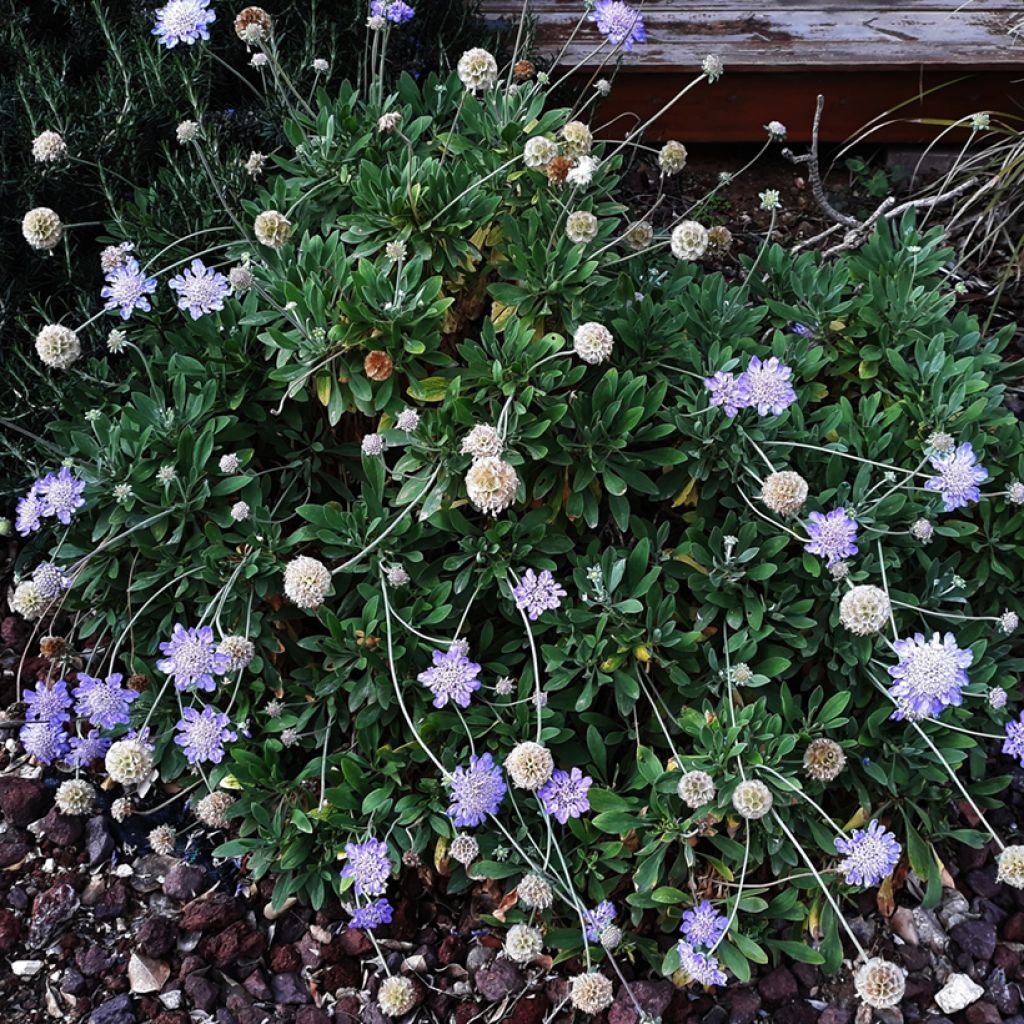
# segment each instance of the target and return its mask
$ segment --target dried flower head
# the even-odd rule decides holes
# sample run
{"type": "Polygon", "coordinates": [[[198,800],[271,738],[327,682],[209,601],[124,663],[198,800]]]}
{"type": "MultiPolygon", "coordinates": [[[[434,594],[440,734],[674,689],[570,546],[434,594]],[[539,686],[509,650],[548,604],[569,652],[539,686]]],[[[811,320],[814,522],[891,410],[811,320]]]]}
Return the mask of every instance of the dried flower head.
{"type": "Polygon", "coordinates": [[[881,958],[870,958],[855,973],[854,982],[857,993],[870,1007],[877,1009],[885,1009],[897,1006],[902,999],[905,991],[905,973],[902,968],[881,958]]]}
{"type": "Polygon", "coordinates": [[[850,588],[840,601],[840,621],[847,630],[859,636],[868,636],[880,632],[889,620],[891,607],[889,599],[884,590],[872,585],[861,585],[850,588]]]}
{"type": "Polygon", "coordinates": [[[39,163],[53,163],[61,161],[67,157],[68,152],[66,144],[62,136],[55,131],[47,130],[35,137],[32,144],[32,154],[35,161],[39,163]]]}
{"type": "Polygon", "coordinates": [[[153,768],[153,757],[149,748],[140,738],[130,738],[113,742],[105,757],[105,767],[107,772],[114,781],[124,785],[138,784],[146,780],[153,768]]]}
{"type": "Polygon", "coordinates": [[[716,792],[714,780],[708,773],[698,770],[693,770],[682,775],[677,785],[677,793],[681,800],[691,809],[695,809],[705,806],[714,799],[716,792]]]}
{"type": "Polygon", "coordinates": [[[194,810],[195,816],[199,822],[211,829],[226,829],[230,823],[227,813],[236,801],[224,790],[215,790],[204,797],[196,803],[194,810]]]}
{"type": "Polygon", "coordinates": [[[732,803],[737,812],[744,818],[754,820],[762,818],[771,811],[773,803],[772,793],[765,784],[757,780],[745,780],[739,784],[733,792],[732,803]]]}
{"type": "Polygon", "coordinates": [[[66,657],[69,653],[70,647],[66,638],[53,635],[49,635],[40,638],[40,656],[49,660],[58,661],[66,657]]]}
{"type": "Polygon", "coordinates": [[[558,156],[558,147],[556,143],[544,136],[534,136],[528,140],[524,146],[523,155],[524,162],[528,168],[538,170],[545,167],[558,156]]]}
{"type": "Polygon", "coordinates": [[[764,127],[771,141],[781,141],[785,139],[787,132],[786,126],[782,123],[776,120],[771,120],[764,127]]]}
{"type": "Polygon", "coordinates": [[[412,1010],[416,1002],[416,991],[413,982],[407,977],[400,975],[390,975],[382,981],[378,994],[378,1005],[383,1014],[390,1017],[400,1017],[412,1010]]]}
{"type": "Polygon", "coordinates": [[[517,788],[533,791],[540,789],[551,777],[554,770],[554,760],[550,750],[533,741],[525,741],[514,747],[505,761],[505,767],[512,782],[517,788]]]}
{"type": "Polygon", "coordinates": [[[658,156],[658,163],[662,173],[666,176],[675,175],[684,169],[687,159],[687,150],[683,144],[674,140],[670,140],[663,145],[658,156]]]}
{"type": "Polygon", "coordinates": [[[254,234],[260,243],[271,248],[277,249],[283,247],[291,237],[293,229],[289,220],[282,214],[275,210],[266,210],[257,215],[254,222],[254,234]]]}
{"type": "Polygon", "coordinates": [[[124,822],[130,817],[134,810],[132,802],[128,797],[121,797],[114,800],[111,805],[111,815],[117,822],[124,822]]]}
{"type": "Polygon", "coordinates": [[[151,849],[155,854],[166,856],[174,852],[176,837],[176,831],[172,825],[165,824],[158,826],[150,831],[147,838],[151,849]]]}
{"type": "Polygon", "coordinates": [[[807,481],[794,471],[785,470],[769,474],[763,482],[760,498],[768,508],[780,515],[792,515],[800,511],[807,499],[809,491],[807,481]]]}
{"type": "Polygon", "coordinates": [[[176,126],[176,137],[179,144],[189,144],[197,141],[200,137],[201,132],[199,123],[193,120],[183,120],[176,126]]]}
{"type": "Polygon", "coordinates": [[[571,981],[570,1000],[573,1006],[582,1012],[590,1014],[597,1014],[608,1008],[613,1002],[613,985],[610,979],[601,974],[593,972],[576,975],[571,981]]]}
{"type": "Polygon", "coordinates": [[[50,251],[58,245],[63,235],[63,226],[58,214],[50,208],[44,207],[39,207],[26,212],[22,222],[22,232],[25,239],[32,248],[42,251],[50,251]]]}
{"type": "Polygon", "coordinates": [[[587,211],[574,211],[567,216],[566,223],[566,237],[575,244],[587,244],[597,236],[599,224],[597,218],[591,213],[587,211]]]}
{"type": "Polygon", "coordinates": [[[273,24],[270,16],[263,8],[256,6],[251,6],[243,9],[236,17],[234,23],[234,30],[239,39],[250,45],[267,40],[272,36],[273,24]]]}
{"type": "Polygon", "coordinates": [[[81,356],[81,346],[76,332],[62,325],[50,324],[40,329],[35,339],[35,346],[38,357],[45,365],[54,369],[67,369],[81,356]]]}
{"type": "Polygon", "coordinates": [[[378,118],[377,125],[378,132],[382,134],[388,134],[397,129],[401,123],[402,119],[402,112],[394,111],[390,111],[385,113],[378,118]]]}
{"type": "Polygon", "coordinates": [[[550,908],[553,903],[553,892],[549,883],[542,876],[535,874],[529,874],[522,879],[517,888],[518,901],[528,909],[544,910],[550,908]]]}
{"type": "Polygon", "coordinates": [[[55,797],[55,802],[59,811],[64,814],[79,816],[89,814],[94,804],[95,798],[95,789],[91,784],[82,779],[75,778],[64,781],[57,789],[55,797]]]}
{"type": "Polygon", "coordinates": [[[708,230],[696,221],[688,220],[680,223],[672,230],[670,241],[670,248],[673,255],[679,260],[697,260],[705,255],[708,245],[708,230]]]}
{"type": "Polygon", "coordinates": [[[223,638],[217,648],[217,653],[225,656],[228,660],[227,671],[239,671],[247,667],[255,656],[255,646],[252,641],[242,635],[228,635],[223,638]]]}
{"type": "Polygon", "coordinates": [[[33,621],[42,616],[50,602],[41,593],[38,584],[32,580],[26,580],[18,583],[9,597],[9,605],[14,612],[29,621],[33,621]]]}
{"type": "Polygon", "coordinates": [[[573,161],[569,158],[561,155],[552,159],[548,164],[545,170],[550,183],[554,185],[561,185],[565,183],[569,174],[573,167],[573,161]]]}
{"type": "Polygon", "coordinates": [[[519,963],[529,963],[543,951],[543,938],[540,930],[525,924],[516,924],[511,927],[507,934],[504,948],[507,956],[513,961],[519,963]]]}
{"type": "Polygon", "coordinates": [[[365,356],[363,366],[366,375],[371,381],[382,382],[388,380],[392,375],[394,367],[392,359],[388,353],[378,350],[370,352],[365,356]]]}
{"type": "Polygon", "coordinates": [[[708,229],[708,246],[706,255],[713,256],[721,256],[728,252],[732,245],[733,237],[729,228],[723,225],[718,225],[708,229]]]}
{"type": "Polygon", "coordinates": [[[284,589],[286,597],[299,607],[306,609],[315,609],[322,603],[327,594],[331,584],[331,573],[320,561],[305,555],[292,559],[284,569],[284,589]]]}
{"type": "Polygon", "coordinates": [[[467,90],[474,93],[492,87],[497,78],[498,70],[496,59],[487,51],[477,46],[463,53],[458,62],[456,70],[460,80],[467,90]]]}
{"type": "Polygon", "coordinates": [[[464,866],[468,866],[476,860],[479,854],[479,845],[475,837],[467,834],[460,834],[454,838],[449,848],[450,857],[464,866]]]}
{"type": "Polygon", "coordinates": [[[510,464],[497,457],[485,457],[476,460],[466,474],[465,481],[468,496],[473,505],[481,511],[492,515],[496,515],[508,508],[514,502],[518,488],[519,480],[515,470],[510,464]]]}
{"type": "Polygon", "coordinates": [[[635,251],[641,251],[649,246],[653,240],[654,234],[654,228],[648,221],[642,220],[630,224],[623,233],[623,240],[629,248],[635,251]]]}
{"type": "Polygon", "coordinates": [[[932,523],[926,519],[921,518],[915,521],[910,528],[910,533],[916,539],[924,543],[926,543],[931,540],[934,534],[934,527],[932,523]]]}
{"type": "Polygon", "coordinates": [[[561,135],[566,156],[577,158],[589,155],[593,145],[593,136],[591,131],[582,121],[570,121],[561,130],[561,135]]]}
{"type": "Polygon", "coordinates": [[[826,738],[819,738],[812,741],[805,750],[803,761],[804,772],[811,778],[820,781],[832,781],[840,774],[845,766],[847,758],[841,746],[833,740],[826,738]]]}
{"type": "Polygon", "coordinates": [[[243,166],[247,174],[254,179],[258,178],[264,173],[267,162],[267,157],[263,154],[257,151],[251,151],[243,166]]]}
{"type": "Polygon", "coordinates": [[[596,365],[607,361],[611,356],[614,346],[614,338],[609,329],[600,323],[591,321],[582,324],[574,331],[573,344],[575,353],[585,362],[592,365],[596,365]]]}
{"type": "Polygon", "coordinates": [[[1008,884],[1017,889],[1024,889],[1024,846],[1018,845],[1011,845],[1004,848],[997,857],[998,868],[996,881],[1008,884]]]}
{"type": "Polygon", "coordinates": [[[461,454],[468,454],[477,459],[501,455],[504,449],[503,441],[500,434],[494,427],[484,424],[476,424],[463,440],[460,449],[461,454]]]}

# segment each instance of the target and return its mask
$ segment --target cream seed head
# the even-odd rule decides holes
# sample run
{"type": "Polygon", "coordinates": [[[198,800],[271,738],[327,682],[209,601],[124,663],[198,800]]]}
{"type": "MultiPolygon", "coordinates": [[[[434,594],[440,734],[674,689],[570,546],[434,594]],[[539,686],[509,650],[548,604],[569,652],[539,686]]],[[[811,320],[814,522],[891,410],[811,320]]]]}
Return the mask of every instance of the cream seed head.
{"type": "Polygon", "coordinates": [[[121,822],[125,821],[132,815],[134,808],[131,800],[125,797],[121,797],[114,800],[111,805],[111,815],[116,821],[121,822]]]}
{"type": "Polygon", "coordinates": [[[581,121],[570,121],[562,128],[561,135],[566,155],[576,158],[589,155],[593,145],[593,136],[591,130],[581,121]]]}
{"type": "Polygon", "coordinates": [[[257,215],[254,222],[254,232],[257,239],[261,244],[275,249],[283,247],[291,237],[293,228],[289,220],[282,214],[275,210],[266,210],[257,215]]]}
{"type": "Polygon", "coordinates": [[[298,556],[290,561],[284,569],[284,589],[286,597],[300,608],[311,610],[319,607],[330,589],[331,577],[330,571],[319,561],[308,556],[298,556]]]}
{"type": "Polygon", "coordinates": [[[573,1006],[582,1012],[593,1015],[601,1012],[609,1007],[613,1000],[613,985],[610,979],[599,973],[593,972],[575,976],[571,981],[570,1000],[573,1006]]]}
{"type": "Polygon", "coordinates": [[[176,835],[174,827],[170,825],[161,825],[151,830],[148,835],[148,843],[154,853],[164,856],[170,855],[174,851],[176,835]]]}
{"type": "Polygon", "coordinates": [[[541,788],[552,776],[554,769],[554,760],[550,750],[532,741],[526,741],[517,745],[508,756],[505,762],[505,767],[513,784],[520,789],[535,791],[541,788]]]}
{"type": "Polygon", "coordinates": [[[195,806],[195,816],[199,822],[213,829],[224,829],[229,826],[230,820],[227,816],[227,812],[235,803],[234,799],[227,793],[221,790],[216,790],[201,799],[195,806]]]}
{"type": "Polygon", "coordinates": [[[473,836],[466,834],[459,834],[452,842],[449,848],[449,856],[463,866],[468,866],[476,860],[479,854],[479,843],[473,836]]]}
{"type": "Polygon", "coordinates": [[[217,648],[218,653],[225,655],[230,659],[229,671],[238,671],[248,667],[255,655],[255,647],[252,641],[241,635],[228,635],[223,638],[217,648]]]}
{"type": "Polygon", "coordinates": [[[871,636],[881,631],[889,620],[891,607],[890,602],[884,590],[872,585],[859,585],[848,590],[840,602],[840,621],[847,630],[859,636],[871,636]]]}
{"type": "Polygon", "coordinates": [[[468,496],[473,505],[481,511],[495,516],[509,507],[514,502],[518,488],[519,480],[515,470],[511,465],[497,457],[485,457],[476,460],[466,474],[465,481],[468,496]]]}
{"type": "Polygon", "coordinates": [[[382,134],[388,134],[395,130],[400,126],[402,119],[402,114],[397,111],[391,111],[379,116],[377,123],[377,131],[382,134]]]}
{"type": "Polygon", "coordinates": [[[55,802],[59,811],[64,814],[79,816],[89,814],[95,801],[95,789],[91,784],[82,779],[68,779],[59,785],[55,795],[55,802]]]}
{"type": "Polygon", "coordinates": [[[610,924],[601,931],[599,938],[600,943],[603,948],[610,951],[616,949],[621,944],[623,937],[623,933],[620,927],[610,924]]]}
{"type": "Polygon", "coordinates": [[[772,793],[764,783],[756,780],[745,780],[739,784],[733,794],[732,799],[733,806],[740,815],[749,820],[755,820],[764,817],[771,811],[773,803],[772,793]]]}
{"type": "Polygon", "coordinates": [[[574,333],[573,342],[574,351],[580,359],[591,365],[596,365],[607,361],[611,356],[614,346],[614,337],[608,328],[597,322],[586,322],[579,326],[574,333]]]}
{"type": "Polygon", "coordinates": [[[998,856],[997,861],[998,865],[997,880],[1018,889],[1024,889],[1024,846],[1018,845],[1004,847],[998,856]]]}
{"type": "Polygon", "coordinates": [[[684,145],[677,141],[671,140],[664,144],[658,155],[658,164],[663,174],[667,176],[675,175],[684,169],[687,159],[687,151],[684,145]]]}
{"type": "Polygon", "coordinates": [[[107,772],[114,781],[123,785],[131,785],[141,783],[148,778],[153,767],[153,758],[148,748],[139,739],[126,739],[113,742],[105,757],[105,767],[107,772]]]}
{"type": "Polygon", "coordinates": [[[808,497],[809,489],[806,480],[794,471],[786,470],[769,474],[762,483],[761,499],[768,508],[780,515],[786,516],[795,514],[802,508],[808,497]]]}
{"type": "Polygon", "coordinates": [[[550,162],[558,156],[558,147],[556,143],[544,136],[534,136],[525,143],[523,154],[524,162],[528,168],[536,170],[545,168],[550,162]]]}
{"type": "Polygon", "coordinates": [[[632,223],[628,226],[622,236],[624,241],[629,248],[635,251],[641,251],[649,247],[654,237],[654,228],[646,219],[632,223]]]}
{"type": "Polygon", "coordinates": [[[681,777],[677,785],[677,792],[680,799],[691,809],[695,809],[705,806],[713,800],[716,793],[716,789],[713,778],[707,772],[695,770],[686,773],[681,777]]]}
{"type": "Polygon", "coordinates": [[[52,323],[42,328],[35,337],[36,352],[41,362],[52,369],[67,369],[81,356],[81,346],[76,332],[62,325],[52,323]]]}
{"type": "Polygon", "coordinates": [[[708,247],[708,230],[697,221],[688,220],[680,223],[671,231],[670,246],[673,255],[679,260],[697,260],[704,256],[708,247]]]}
{"type": "Polygon", "coordinates": [[[469,454],[475,459],[501,455],[504,449],[504,445],[501,436],[494,427],[484,424],[476,424],[463,440],[460,448],[461,454],[469,454]]]}
{"type": "Polygon", "coordinates": [[[932,523],[926,519],[921,518],[915,521],[911,526],[910,531],[912,536],[921,542],[926,543],[932,539],[934,532],[934,527],[932,523]]]}
{"type": "Polygon", "coordinates": [[[409,1012],[415,1006],[415,987],[410,979],[401,975],[391,975],[383,980],[378,991],[378,1004],[381,1012],[390,1017],[400,1017],[409,1012]]]}
{"type": "Polygon", "coordinates": [[[881,958],[870,958],[855,972],[854,979],[856,991],[863,1001],[874,1009],[887,1009],[897,1006],[902,999],[905,991],[905,972],[898,966],[881,958]]]}
{"type": "Polygon", "coordinates": [[[543,951],[543,938],[540,930],[525,924],[516,924],[511,927],[507,934],[505,944],[505,952],[509,959],[517,963],[529,963],[543,951]]]}
{"type": "Polygon", "coordinates": [[[723,225],[718,225],[708,229],[708,246],[707,255],[712,256],[719,256],[728,252],[732,245],[733,237],[729,228],[723,225]]]}
{"type": "Polygon", "coordinates": [[[840,774],[845,766],[847,758],[841,746],[833,740],[826,738],[819,738],[812,741],[805,750],[803,761],[804,772],[809,777],[818,781],[832,781],[840,774]]]}
{"type": "Polygon", "coordinates": [[[41,617],[45,611],[49,602],[42,594],[38,585],[34,580],[25,580],[17,585],[9,598],[9,603],[12,611],[29,621],[33,621],[41,617]]]}
{"type": "Polygon", "coordinates": [[[48,130],[41,133],[32,141],[32,154],[35,161],[39,163],[56,163],[66,158],[68,153],[66,144],[60,133],[48,130]]]}
{"type": "Polygon", "coordinates": [[[200,136],[200,127],[199,123],[193,120],[184,120],[177,125],[176,130],[176,137],[179,144],[186,145],[194,142],[198,140],[200,136]]]}
{"type": "Polygon", "coordinates": [[[549,883],[538,874],[529,874],[522,879],[517,888],[518,901],[528,909],[544,910],[550,908],[553,903],[553,892],[549,883]]]}
{"type": "Polygon", "coordinates": [[[59,244],[63,235],[63,227],[59,215],[52,209],[45,207],[39,207],[26,212],[22,222],[22,235],[32,248],[42,251],[51,251],[59,244]]]}
{"type": "Polygon", "coordinates": [[[467,90],[474,93],[491,87],[497,79],[498,69],[496,60],[489,52],[479,47],[475,47],[465,52],[460,58],[457,65],[457,73],[460,80],[467,90]]]}
{"type": "Polygon", "coordinates": [[[593,240],[598,232],[598,220],[593,214],[586,211],[574,211],[567,216],[566,223],[566,237],[575,244],[584,244],[593,240]]]}

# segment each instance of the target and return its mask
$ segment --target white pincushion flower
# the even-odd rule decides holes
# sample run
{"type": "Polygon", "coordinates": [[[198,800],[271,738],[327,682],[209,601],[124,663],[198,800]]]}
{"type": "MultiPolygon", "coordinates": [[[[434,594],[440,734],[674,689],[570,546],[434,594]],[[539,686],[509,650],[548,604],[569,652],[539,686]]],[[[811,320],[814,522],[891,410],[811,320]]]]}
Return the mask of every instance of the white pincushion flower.
{"type": "Polygon", "coordinates": [[[648,221],[643,220],[632,223],[628,226],[622,236],[627,246],[635,251],[641,251],[650,245],[654,236],[654,228],[648,221]]]}
{"type": "Polygon", "coordinates": [[[1018,845],[1012,845],[1004,848],[997,857],[998,866],[997,881],[1006,883],[1017,889],[1024,889],[1024,846],[1018,845]]]}
{"type": "Polygon", "coordinates": [[[406,433],[413,433],[418,429],[420,422],[420,415],[416,410],[407,408],[402,410],[398,415],[395,422],[396,428],[406,433]]]}
{"type": "Polygon", "coordinates": [[[299,607],[306,609],[315,609],[322,603],[331,585],[331,573],[319,560],[303,555],[290,560],[284,571],[284,589],[286,597],[299,607]]]}
{"type": "Polygon", "coordinates": [[[601,931],[599,938],[600,943],[603,948],[610,951],[616,949],[621,944],[623,937],[623,931],[617,926],[611,923],[601,931]]]}
{"type": "Polygon", "coordinates": [[[576,975],[571,981],[570,1000],[573,1006],[582,1012],[593,1015],[601,1012],[609,1007],[613,1001],[613,985],[610,979],[596,972],[576,975]]]}
{"type": "Polygon", "coordinates": [[[674,140],[670,140],[663,145],[658,156],[658,164],[663,174],[667,176],[675,175],[684,169],[687,159],[687,150],[683,144],[674,140]]]}
{"type": "Polygon", "coordinates": [[[756,780],[745,780],[739,784],[733,794],[732,799],[733,806],[742,817],[751,820],[761,819],[772,810],[773,800],[771,792],[765,784],[756,780]]]}
{"type": "Polygon", "coordinates": [[[148,832],[148,842],[151,849],[154,853],[163,856],[169,855],[174,852],[176,832],[172,825],[160,825],[148,832]]]}
{"type": "Polygon", "coordinates": [[[461,454],[470,454],[475,459],[501,455],[504,448],[503,442],[498,432],[494,427],[484,424],[476,424],[463,440],[460,448],[461,454]]]}
{"type": "Polygon", "coordinates": [[[88,814],[92,809],[95,798],[95,789],[91,784],[81,779],[69,779],[60,784],[56,792],[55,801],[58,810],[63,814],[79,816],[88,814]]]}
{"type": "Polygon", "coordinates": [[[856,972],[854,978],[855,987],[859,996],[871,1007],[877,1009],[885,1009],[897,1006],[902,999],[905,991],[905,973],[900,967],[881,958],[870,958],[856,972]]]}
{"type": "Polygon", "coordinates": [[[593,144],[593,136],[591,130],[583,123],[579,121],[570,121],[563,127],[561,134],[566,154],[576,158],[589,155],[593,144]]]}
{"type": "Polygon", "coordinates": [[[251,151],[247,159],[244,164],[245,171],[251,178],[256,179],[262,175],[266,167],[267,161],[267,157],[263,154],[257,151],[251,151]]]}
{"type": "Polygon", "coordinates": [[[1020,481],[1014,481],[1009,485],[1006,496],[1009,503],[1016,505],[1024,505],[1024,484],[1020,481]]]}
{"type": "Polygon", "coordinates": [[[403,566],[397,565],[390,568],[386,571],[386,578],[389,585],[394,587],[405,586],[410,582],[410,576],[403,566]]]}
{"type": "Polygon", "coordinates": [[[155,474],[156,481],[166,487],[177,481],[178,475],[177,470],[172,465],[162,465],[155,474]]]}
{"type": "Polygon", "coordinates": [[[119,354],[123,351],[127,344],[127,334],[122,330],[116,329],[112,329],[108,334],[106,343],[108,351],[112,354],[119,354]]]}
{"type": "Polygon", "coordinates": [[[605,362],[611,356],[614,346],[614,338],[608,328],[597,322],[587,322],[580,325],[574,333],[573,344],[575,353],[585,362],[592,365],[596,365],[605,362]]]}
{"type": "Polygon", "coordinates": [[[785,470],[769,474],[762,483],[761,499],[771,510],[781,515],[792,515],[800,510],[808,497],[808,483],[795,471],[785,470]]]}
{"type": "Polygon", "coordinates": [[[546,748],[532,741],[526,741],[517,745],[510,753],[505,761],[505,767],[511,780],[516,787],[527,790],[536,791],[550,779],[554,770],[554,761],[551,752],[546,748]]]}
{"type": "Polygon", "coordinates": [[[463,53],[457,64],[457,74],[463,85],[471,92],[477,92],[491,87],[497,79],[498,69],[496,59],[487,51],[477,46],[463,53]]]}
{"type": "Polygon", "coordinates": [[[382,134],[388,134],[398,128],[402,120],[402,116],[401,112],[395,111],[391,111],[379,116],[377,123],[377,131],[382,134]]]}
{"type": "Polygon", "coordinates": [[[378,433],[371,433],[364,436],[361,441],[361,451],[364,456],[371,457],[381,457],[386,449],[386,442],[384,436],[378,433]]]}
{"type": "Polygon", "coordinates": [[[401,975],[391,975],[383,980],[378,991],[378,1004],[382,1013],[391,1017],[400,1017],[409,1012],[415,1006],[415,988],[411,980],[401,975]]]}
{"type": "Polygon", "coordinates": [[[707,250],[708,244],[708,233],[706,228],[696,221],[688,220],[682,222],[675,227],[671,233],[670,246],[673,255],[679,260],[695,260],[701,258],[707,250]]]}
{"type": "Polygon", "coordinates": [[[599,163],[591,156],[584,156],[579,158],[567,174],[566,180],[571,186],[584,187],[590,185],[599,163]]]}
{"type": "Polygon", "coordinates": [[[927,542],[931,540],[934,533],[934,527],[932,523],[922,518],[915,521],[910,528],[910,532],[918,541],[927,542]]]}
{"type": "Polygon", "coordinates": [[[610,81],[602,78],[595,82],[594,87],[600,96],[607,97],[612,92],[612,86],[610,81]]]}
{"type": "Polygon", "coordinates": [[[519,481],[515,469],[509,464],[497,457],[486,457],[476,460],[466,475],[465,480],[468,495],[472,503],[481,511],[495,515],[508,508],[515,499],[519,481]]]}
{"type": "Polygon", "coordinates": [[[770,120],[764,127],[768,134],[771,141],[781,141],[785,139],[787,132],[786,126],[782,123],[776,120],[770,120]]]}
{"type": "Polygon", "coordinates": [[[254,232],[257,239],[260,243],[271,248],[280,248],[286,244],[292,235],[292,226],[289,220],[282,214],[275,210],[266,210],[257,215],[254,222],[254,232]]]}
{"type": "Polygon", "coordinates": [[[177,125],[176,130],[176,136],[178,143],[185,145],[197,141],[200,135],[200,127],[199,123],[193,120],[184,120],[177,125]]]}
{"type": "Polygon", "coordinates": [[[59,215],[52,209],[45,207],[39,207],[26,212],[22,222],[22,233],[25,239],[32,248],[42,251],[50,251],[58,245],[63,235],[63,227],[59,215]]]}
{"type": "Polygon", "coordinates": [[[267,55],[261,52],[257,52],[252,55],[249,62],[251,67],[258,68],[262,68],[269,65],[269,59],[267,55]]]}
{"type": "Polygon", "coordinates": [[[241,468],[241,463],[236,453],[225,453],[220,459],[218,464],[220,472],[229,475],[238,473],[241,468]]]}
{"type": "Polygon", "coordinates": [[[42,593],[38,584],[33,580],[25,580],[17,585],[9,598],[9,603],[12,611],[29,621],[33,621],[41,616],[49,603],[42,593]]]}
{"type": "Polygon", "coordinates": [[[230,508],[230,515],[232,519],[237,522],[241,522],[249,519],[251,512],[249,504],[244,501],[238,501],[230,508]]]}
{"type": "Polygon", "coordinates": [[[50,130],[40,133],[32,142],[32,154],[35,161],[41,163],[52,163],[61,161],[67,157],[67,147],[65,141],[59,133],[50,130]]]}
{"type": "Polygon", "coordinates": [[[879,632],[888,622],[890,614],[890,602],[884,590],[872,585],[860,585],[852,588],[844,595],[840,604],[840,621],[847,630],[859,636],[868,636],[879,632]]]}
{"type": "Polygon", "coordinates": [[[716,789],[713,778],[707,772],[695,770],[686,773],[681,777],[677,785],[677,793],[680,799],[691,809],[696,809],[705,806],[713,800],[716,793],[716,789]]]}
{"type": "Polygon", "coordinates": [[[536,136],[529,139],[524,146],[523,157],[527,167],[533,169],[540,169],[546,167],[558,154],[558,147],[556,143],[543,136],[536,136]]]}
{"type": "Polygon", "coordinates": [[[598,232],[598,220],[592,213],[585,211],[574,211],[568,215],[566,222],[566,234],[570,241],[576,244],[584,244],[593,240],[598,232]]]}
{"type": "Polygon", "coordinates": [[[517,888],[518,899],[521,904],[528,909],[544,910],[550,908],[553,903],[553,892],[549,883],[538,874],[529,874],[522,879],[517,888]]]}
{"type": "Polygon", "coordinates": [[[505,944],[505,954],[513,961],[519,963],[528,963],[541,953],[543,948],[543,939],[539,930],[526,924],[516,924],[510,928],[507,934],[505,944]]]}
{"type": "Polygon", "coordinates": [[[46,366],[56,369],[67,369],[81,356],[81,346],[76,332],[62,325],[52,324],[44,327],[36,335],[35,346],[38,357],[46,366]]]}
{"type": "Polygon", "coordinates": [[[999,629],[1005,634],[1013,633],[1018,627],[1020,623],[1019,616],[1011,610],[1005,610],[999,618],[999,629]]]}
{"type": "Polygon", "coordinates": [[[779,190],[774,189],[767,189],[759,193],[760,209],[767,211],[775,211],[781,208],[781,202],[779,190]]]}
{"type": "Polygon", "coordinates": [[[225,814],[235,803],[234,799],[226,792],[218,790],[211,793],[201,799],[195,806],[195,816],[200,822],[210,828],[217,829],[227,828],[231,821],[225,814]]]}
{"type": "Polygon", "coordinates": [[[148,778],[153,767],[153,757],[147,746],[138,739],[124,739],[113,743],[106,754],[105,761],[106,771],[115,782],[125,785],[141,783],[148,778]]]}
{"type": "Polygon", "coordinates": [[[329,70],[330,65],[326,59],[320,58],[315,58],[312,63],[312,68],[316,74],[326,74],[329,70]]]}
{"type": "Polygon", "coordinates": [[[724,72],[724,66],[722,60],[716,55],[711,54],[705,57],[701,65],[702,70],[710,83],[714,83],[721,77],[724,72]]]}

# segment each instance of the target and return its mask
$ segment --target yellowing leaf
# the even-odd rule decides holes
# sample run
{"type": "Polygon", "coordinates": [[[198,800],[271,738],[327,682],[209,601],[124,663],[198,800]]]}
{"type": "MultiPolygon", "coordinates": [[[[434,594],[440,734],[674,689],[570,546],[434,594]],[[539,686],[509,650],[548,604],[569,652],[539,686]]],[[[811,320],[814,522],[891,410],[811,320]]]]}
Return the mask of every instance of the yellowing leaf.
{"type": "Polygon", "coordinates": [[[492,301],[491,317],[496,331],[503,330],[505,323],[511,316],[515,315],[517,307],[505,305],[497,300],[492,301]]]}
{"type": "Polygon", "coordinates": [[[688,554],[674,556],[674,559],[688,565],[707,576],[709,570],[688,554]]]}
{"type": "Polygon", "coordinates": [[[695,479],[690,479],[673,501],[673,507],[678,507],[682,505],[690,507],[695,506],[697,502],[697,483],[695,479]]]}
{"type": "Polygon", "coordinates": [[[318,398],[323,406],[327,406],[330,400],[332,388],[332,379],[330,374],[322,373],[317,375],[316,382],[316,389],[318,398]]]}
{"type": "Polygon", "coordinates": [[[438,402],[443,400],[447,392],[450,382],[447,378],[439,377],[429,377],[419,381],[412,381],[407,390],[408,394],[419,401],[432,402],[438,402]]]}
{"type": "Polygon", "coordinates": [[[243,786],[236,777],[231,774],[228,774],[222,778],[219,784],[221,788],[233,790],[242,790],[243,786]]]}
{"type": "Polygon", "coordinates": [[[434,855],[434,866],[436,870],[440,872],[447,859],[448,840],[444,837],[439,837],[435,846],[434,855]]]}

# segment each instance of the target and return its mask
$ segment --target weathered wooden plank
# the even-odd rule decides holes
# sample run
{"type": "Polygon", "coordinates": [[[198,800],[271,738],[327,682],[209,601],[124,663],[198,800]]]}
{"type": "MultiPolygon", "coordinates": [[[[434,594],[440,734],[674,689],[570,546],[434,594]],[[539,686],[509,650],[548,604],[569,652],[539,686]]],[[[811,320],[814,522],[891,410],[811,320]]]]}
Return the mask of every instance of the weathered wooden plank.
{"type": "MultiPolygon", "coordinates": [[[[671,14],[677,17],[684,17],[695,11],[730,11],[742,14],[761,14],[768,10],[800,10],[820,13],[824,11],[886,11],[898,6],[900,10],[919,10],[946,13],[969,11],[987,13],[1019,18],[1024,12],[1021,5],[1005,0],[894,0],[890,5],[875,0],[766,0],[761,4],[740,0],[660,0],[643,5],[644,18],[654,14],[671,14]]],[[[581,0],[530,0],[529,7],[534,15],[549,12],[572,15],[577,18],[584,14],[581,0]]],[[[518,18],[522,8],[522,0],[482,0],[480,7],[486,17],[518,18]]]]}

